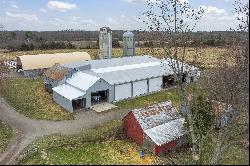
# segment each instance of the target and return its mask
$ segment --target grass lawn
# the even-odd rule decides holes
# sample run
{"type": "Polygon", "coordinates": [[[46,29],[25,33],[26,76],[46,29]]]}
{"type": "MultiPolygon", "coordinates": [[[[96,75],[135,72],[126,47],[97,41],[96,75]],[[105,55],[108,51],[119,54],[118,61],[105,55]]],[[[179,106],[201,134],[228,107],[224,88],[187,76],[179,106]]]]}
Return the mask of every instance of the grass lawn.
{"type": "MultiPolygon", "coordinates": [[[[143,165],[150,164],[183,165],[193,164],[192,159],[191,150],[187,148],[170,152],[167,156],[155,157],[149,151],[129,140],[124,139],[120,119],[115,121],[112,121],[100,127],[90,130],[86,133],[73,136],[64,136],[56,135],[44,137],[37,140],[25,149],[29,149],[34,146],[38,149],[37,153],[30,156],[21,161],[17,164],[30,164],[28,165],[37,164],[88,164],[90,165],[95,164],[134,165],[139,164],[143,165]],[[143,148],[145,151],[146,157],[143,159],[139,157],[139,153],[143,148]]],[[[240,146],[233,146],[229,148],[218,163],[222,165],[245,164],[249,164],[248,154],[249,156],[249,150],[240,146]]],[[[208,164],[212,156],[212,154],[216,140],[216,131],[211,131],[203,142],[203,164],[208,164]]]]}
{"type": "Polygon", "coordinates": [[[123,139],[123,137],[121,125],[121,121],[111,121],[101,127],[94,129],[88,131],[87,133],[68,137],[66,136],[61,136],[57,135],[45,137],[36,141],[31,145],[27,149],[35,145],[38,149],[38,152],[32,156],[25,159],[18,164],[21,164],[66,164],[112,164],[122,165],[138,164],[142,165],[151,164],[155,164],[156,160],[151,153],[147,152],[144,159],[139,157],[139,153],[142,148],[134,143],[123,139]]]}
{"type": "Polygon", "coordinates": [[[0,121],[0,153],[4,152],[5,148],[6,149],[10,142],[12,137],[13,133],[12,129],[4,122],[2,121],[0,121]]]}
{"type": "Polygon", "coordinates": [[[23,78],[19,77],[21,78],[10,78],[2,80],[3,81],[0,90],[1,95],[5,98],[5,100],[19,112],[23,114],[28,117],[35,119],[60,120],[64,120],[73,119],[73,115],[70,113],[66,111],[53,101],[52,96],[52,95],[45,91],[43,81],[41,77],[35,79],[23,78]]]}

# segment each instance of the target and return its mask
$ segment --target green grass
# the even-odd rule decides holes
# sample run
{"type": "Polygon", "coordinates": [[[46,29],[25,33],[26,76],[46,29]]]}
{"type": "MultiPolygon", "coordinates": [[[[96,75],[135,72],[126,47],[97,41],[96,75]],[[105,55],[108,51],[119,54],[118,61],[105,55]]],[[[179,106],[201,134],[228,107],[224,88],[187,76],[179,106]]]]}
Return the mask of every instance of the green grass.
{"type": "Polygon", "coordinates": [[[19,77],[21,78],[14,78],[2,80],[0,90],[1,95],[5,98],[8,103],[12,106],[19,112],[23,114],[28,117],[35,119],[60,120],[64,120],[73,119],[73,115],[70,113],[66,111],[53,101],[52,96],[52,95],[45,91],[45,90],[42,78],[31,79],[27,78],[23,78],[19,77]]]}
{"type": "Polygon", "coordinates": [[[87,133],[73,136],[62,136],[56,135],[45,137],[34,142],[29,148],[35,145],[38,149],[38,153],[20,162],[19,164],[80,164],[141,164],[154,164],[155,160],[151,153],[147,153],[145,159],[141,159],[139,156],[139,152],[142,148],[134,143],[123,139],[121,124],[121,121],[112,121],[100,127],[88,131],[87,133]],[[46,154],[46,158],[41,154],[45,152],[46,154]]]}
{"type": "MultiPolygon", "coordinates": [[[[119,119],[115,121],[112,121],[100,127],[88,131],[88,132],[72,136],[53,135],[41,138],[37,140],[26,149],[28,149],[35,146],[38,147],[38,152],[30,157],[23,160],[19,164],[75,164],[103,164],[132,165],[139,164],[143,165],[147,164],[184,165],[193,164],[191,152],[190,148],[187,148],[171,152],[166,156],[162,156],[157,158],[153,157],[152,153],[131,141],[124,139],[123,131],[121,127],[122,123],[119,119]],[[146,151],[146,158],[142,159],[139,156],[139,151],[143,149],[146,151]],[[46,152],[46,157],[43,157],[42,153],[46,152]]],[[[218,163],[222,165],[243,164],[249,164],[249,158],[248,160],[249,150],[237,145],[229,148],[218,163]]],[[[213,129],[205,138],[203,142],[203,156],[202,161],[203,165],[208,164],[211,159],[217,138],[217,132],[213,129]]]]}
{"type": "Polygon", "coordinates": [[[1,121],[0,122],[0,153],[1,153],[6,149],[9,144],[11,140],[13,135],[13,131],[12,130],[5,122],[1,121]]]}

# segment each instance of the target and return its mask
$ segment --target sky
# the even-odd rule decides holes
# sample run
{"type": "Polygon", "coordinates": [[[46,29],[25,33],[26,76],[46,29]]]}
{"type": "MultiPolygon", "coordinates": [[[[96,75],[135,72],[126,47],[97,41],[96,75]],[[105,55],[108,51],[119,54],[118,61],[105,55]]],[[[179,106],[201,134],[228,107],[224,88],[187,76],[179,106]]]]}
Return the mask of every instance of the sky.
{"type": "MultiPolygon", "coordinates": [[[[145,25],[139,18],[142,13],[146,8],[145,4],[146,0],[51,0],[0,0],[0,25],[3,25],[5,30],[44,31],[64,30],[69,29],[80,30],[98,30],[102,27],[107,26],[114,30],[138,30],[143,29],[145,25]]],[[[235,16],[233,13],[233,0],[179,0],[188,2],[195,9],[201,6],[205,9],[205,13],[196,28],[196,31],[221,31],[228,30],[235,27],[237,23],[235,20],[235,16]]]]}

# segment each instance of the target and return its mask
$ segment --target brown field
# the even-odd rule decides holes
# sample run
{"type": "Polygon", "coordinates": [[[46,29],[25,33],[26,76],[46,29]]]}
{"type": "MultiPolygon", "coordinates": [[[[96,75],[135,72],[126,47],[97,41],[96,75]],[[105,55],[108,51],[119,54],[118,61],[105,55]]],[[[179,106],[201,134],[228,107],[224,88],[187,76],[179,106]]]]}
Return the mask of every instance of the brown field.
{"type": "MultiPolygon", "coordinates": [[[[219,57],[224,53],[226,49],[225,48],[213,47],[207,47],[199,49],[198,53],[195,59],[194,60],[195,50],[194,48],[188,48],[186,49],[187,53],[186,56],[187,54],[186,62],[190,63],[195,62],[198,66],[207,68],[209,67],[213,67],[218,57],[219,57]]],[[[52,53],[56,53],[63,52],[67,53],[71,52],[80,51],[88,52],[91,55],[92,59],[98,59],[99,49],[61,49],[59,50],[44,50],[24,51],[11,52],[3,53],[5,52],[0,52],[0,61],[5,60],[16,60],[16,57],[21,55],[32,54],[37,55],[35,54],[52,53]]],[[[162,49],[155,49],[152,53],[149,49],[145,48],[137,48],[136,51],[136,55],[142,55],[144,54],[156,56],[160,56],[164,55],[162,49]]],[[[122,54],[122,48],[113,48],[113,57],[120,57],[122,54]]]]}

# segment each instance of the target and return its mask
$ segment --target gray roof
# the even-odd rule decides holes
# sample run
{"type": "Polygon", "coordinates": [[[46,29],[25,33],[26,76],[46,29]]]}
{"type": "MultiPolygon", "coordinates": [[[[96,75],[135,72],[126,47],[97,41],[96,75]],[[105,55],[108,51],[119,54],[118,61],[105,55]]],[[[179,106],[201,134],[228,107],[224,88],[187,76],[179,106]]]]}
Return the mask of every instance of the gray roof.
{"type": "Polygon", "coordinates": [[[183,125],[185,120],[184,118],[180,118],[180,119],[173,120],[168,123],[163,124],[150,129],[144,131],[151,139],[154,142],[159,146],[160,146],[167,143],[177,139],[184,135],[186,132],[183,127],[183,125]]]}
{"type": "Polygon", "coordinates": [[[146,108],[136,109],[132,111],[137,121],[140,125],[142,129],[153,142],[160,146],[164,144],[172,141],[184,135],[186,131],[185,131],[183,126],[184,122],[184,120],[178,112],[172,105],[171,101],[166,101],[161,103],[155,104],[146,108]]]}
{"type": "Polygon", "coordinates": [[[138,56],[128,57],[123,57],[108,59],[101,59],[86,61],[81,61],[69,63],[68,63],[62,65],[69,68],[75,68],[77,69],[83,67],[81,66],[91,65],[92,70],[93,69],[109,67],[125,65],[138,64],[138,63],[153,62],[159,61],[159,59],[146,55],[142,56],[138,56]]]}
{"type": "Polygon", "coordinates": [[[135,117],[142,128],[144,130],[146,130],[163,124],[175,119],[181,118],[181,115],[180,115],[175,107],[173,107],[171,101],[166,101],[161,103],[160,103],[144,108],[136,109],[132,111],[135,117]]]}
{"type": "Polygon", "coordinates": [[[183,126],[184,122],[184,120],[178,112],[172,105],[171,101],[164,101],[166,102],[159,103],[145,108],[137,109],[133,110],[132,112],[134,115],[137,121],[143,130],[151,140],[160,146],[161,145],[172,141],[184,135],[186,131],[185,130],[183,126]]]}
{"type": "Polygon", "coordinates": [[[165,60],[163,61],[157,58],[146,55],[142,56],[123,57],[108,59],[102,59],[78,62],[63,64],[63,66],[70,68],[74,68],[80,71],[103,79],[107,82],[112,85],[116,84],[120,84],[129,82],[151,78],[160,77],[164,75],[170,75],[174,73],[168,63],[169,60],[165,60]]]}

